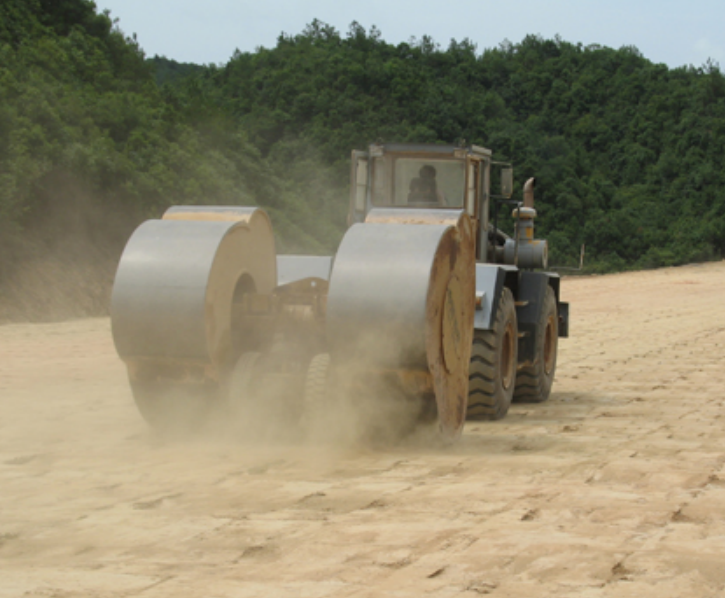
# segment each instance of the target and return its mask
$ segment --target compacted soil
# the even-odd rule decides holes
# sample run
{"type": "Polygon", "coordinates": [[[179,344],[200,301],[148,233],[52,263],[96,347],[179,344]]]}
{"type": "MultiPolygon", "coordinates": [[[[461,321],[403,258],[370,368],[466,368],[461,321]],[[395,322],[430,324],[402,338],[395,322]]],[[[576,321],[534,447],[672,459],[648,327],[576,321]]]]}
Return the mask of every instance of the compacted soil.
{"type": "Polygon", "coordinates": [[[56,323],[0,326],[0,597],[328,597],[424,596],[705,598],[725,593],[725,262],[704,265],[600,277],[566,278],[561,293],[571,304],[571,338],[561,341],[555,390],[547,404],[515,405],[501,422],[467,424],[461,442],[447,448],[418,441],[385,446],[311,446],[255,443],[209,430],[192,438],[169,440],[152,433],[138,415],[128,388],[124,366],[115,355],[108,318],[56,323]]]}

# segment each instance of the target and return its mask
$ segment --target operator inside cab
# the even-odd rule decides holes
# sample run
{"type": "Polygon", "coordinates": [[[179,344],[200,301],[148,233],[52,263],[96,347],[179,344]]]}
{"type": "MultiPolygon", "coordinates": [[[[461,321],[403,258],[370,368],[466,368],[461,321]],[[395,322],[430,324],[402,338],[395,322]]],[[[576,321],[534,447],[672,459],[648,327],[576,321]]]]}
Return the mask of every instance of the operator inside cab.
{"type": "Polygon", "coordinates": [[[421,167],[419,171],[419,176],[411,179],[409,187],[408,204],[426,204],[432,206],[441,207],[446,205],[445,194],[437,188],[436,173],[436,169],[432,165],[426,164],[421,167]]]}

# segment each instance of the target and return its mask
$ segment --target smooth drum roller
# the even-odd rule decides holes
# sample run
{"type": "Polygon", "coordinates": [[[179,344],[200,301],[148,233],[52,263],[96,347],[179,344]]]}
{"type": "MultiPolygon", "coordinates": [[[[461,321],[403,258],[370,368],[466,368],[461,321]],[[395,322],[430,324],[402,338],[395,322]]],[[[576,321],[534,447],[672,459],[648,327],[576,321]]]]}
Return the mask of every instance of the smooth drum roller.
{"type": "Polygon", "coordinates": [[[232,322],[232,306],[235,298],[246,292],[270,293],[276,284],[276,265],[273,233],[267,214],[255,208],[215,208],[205,207],[171,208],[161,220],[149,220],[139,226],[129,240],[120,261],[114,285],[111,303],[112,330],[116,349],[127,365],[135,400],[144,417],[154,426],[192,425],[201,419],[219,393],[219,385],[230,363],[239,351],[232,322]]]}
{"type": "Polygon", "coordinates": [[[327,335],[333,361],[358,365],[366,369],[425,373],[432,378],[440,430],[445,437],[454,438],[461,432],[466,412],[468,373],[474,317],[474,264],[471,237],[455,223],[431,224],[367,223],[352,226],[345,236],[336,257],[330,282],[327,312],[327,335]]]}
{"type": "Polygon", "coordinates": [[[370,210],[364,222],[377,224],[384,223],[411,224],[420,224],[424,225],[439,224],[454,225],[458,228],[461,235],[461,248],[469,247],[473,251],[472,224],[470,217],[464,210],[446,209],[440,209],[380,208],[370,210]]]}
{"type": "MultiPolygon", "coordinates": [[[[458,246],[460,254],[457,259],[462,260],[460,266],[468,268],[467,273],[474,272],[475,264],[475,242],[473,236],[473,226],[471,218],[464,210],[439,209],[384,208],[386,209],[372,209],[365,218],[365,223],[384,224],[443,225],[451,225],[457,228],[459,237],[458,246]]],[[[472,280],[467,279],[467,291],[475,293],[475,274],[472,280]]]]}

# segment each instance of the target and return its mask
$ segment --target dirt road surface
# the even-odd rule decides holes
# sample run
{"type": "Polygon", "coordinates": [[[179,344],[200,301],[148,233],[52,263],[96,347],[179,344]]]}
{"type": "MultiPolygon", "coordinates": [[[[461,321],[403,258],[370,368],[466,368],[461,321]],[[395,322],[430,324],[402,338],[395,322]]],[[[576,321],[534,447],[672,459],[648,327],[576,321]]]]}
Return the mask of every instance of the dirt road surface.
{"type": "Polygon", "coordinates": [[[562,296],[572,304],[571,339],[561,341],[556,387],[548,404],[515,406],[503,422],[467,424],[462,441],[451,447],[402,446],[329,450],[290,446],[255,447],[211,434],[183,442],[164,441],[150,433],[134,408],[122,365],[114,353],[108,319],[0,327],[0,597],[271,597],[424,596],[700,598],[725,595],[725,262],[666,270],[564,280],[562,296]]]}

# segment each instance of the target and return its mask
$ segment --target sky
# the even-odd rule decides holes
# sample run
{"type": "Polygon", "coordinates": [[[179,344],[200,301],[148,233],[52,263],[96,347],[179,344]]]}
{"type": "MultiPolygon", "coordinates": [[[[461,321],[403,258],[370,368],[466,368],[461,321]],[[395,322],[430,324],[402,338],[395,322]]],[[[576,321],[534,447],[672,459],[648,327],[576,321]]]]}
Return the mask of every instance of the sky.
{"type": "Polygon", "coordinates": [[[94,0],[99,10],[108,9],[126,35],[135,34],[147,56],[159,55],[181,62],[225,64],[236,50],[252,53],[259,47],[273,48],[280,33],[296,35],[316,18],[345,34],[354,20],[368,30],[375,25],[386,42],[395,44],[428,35],[445,50],[452,39],[459,41],[467,38],[476,44],[478,51],[499,46],[505,39],[515,44],[531,33],[551,40],[557,34],[566,42],[601,45],[616,48],[633,45],[649,60],[674,68],[689,65],[701,67],[709,58],[725,69],[725,0],[497,0],[407,0],[367,0],[361,2],[333,0],[94,0]]]}

